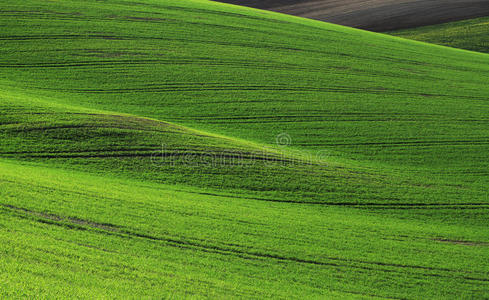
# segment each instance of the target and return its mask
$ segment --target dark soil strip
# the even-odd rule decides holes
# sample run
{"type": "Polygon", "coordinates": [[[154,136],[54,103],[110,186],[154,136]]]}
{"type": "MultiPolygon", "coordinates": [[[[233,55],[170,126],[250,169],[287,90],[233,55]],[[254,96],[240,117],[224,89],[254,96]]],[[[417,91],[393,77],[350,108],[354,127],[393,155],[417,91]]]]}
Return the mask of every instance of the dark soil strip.
{"type": "Polygon", "coordinates": [[[393,0],[270,0],[215,0],[217,1],[269,10],[328,22],[380,32],[399,29],[417,27],[485,16],[489,16],[489,3],[485,0],[409,0],[403,1],[393,0]]]}

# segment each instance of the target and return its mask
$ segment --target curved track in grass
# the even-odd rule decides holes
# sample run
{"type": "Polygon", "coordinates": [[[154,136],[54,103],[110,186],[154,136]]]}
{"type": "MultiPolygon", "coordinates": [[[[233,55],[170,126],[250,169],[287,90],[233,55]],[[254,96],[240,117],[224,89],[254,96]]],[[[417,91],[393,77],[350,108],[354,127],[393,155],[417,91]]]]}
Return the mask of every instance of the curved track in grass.
{"type": "Polygon", "coordinates": [[[294,17],[205,1],[55,1],[13,1],[1,7],[0,71],[0,297],[90,298],[305,298],[487,298],[489,268],[487,219],[489,215],[489,144],[488,55],[446,48],[294,17]]]}

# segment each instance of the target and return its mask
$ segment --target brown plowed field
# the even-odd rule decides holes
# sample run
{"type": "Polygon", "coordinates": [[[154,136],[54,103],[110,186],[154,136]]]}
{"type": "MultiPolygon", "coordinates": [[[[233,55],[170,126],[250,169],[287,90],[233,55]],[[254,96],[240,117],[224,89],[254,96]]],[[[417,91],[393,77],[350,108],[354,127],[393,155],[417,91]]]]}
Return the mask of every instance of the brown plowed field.
{"type": "Polygon", "coordinates": [[[485,16],[489,16],[489,0],[217,0],[223,2],[269,10],[354,27],[380,32],[384,31],[408,28],[485,16]]]}

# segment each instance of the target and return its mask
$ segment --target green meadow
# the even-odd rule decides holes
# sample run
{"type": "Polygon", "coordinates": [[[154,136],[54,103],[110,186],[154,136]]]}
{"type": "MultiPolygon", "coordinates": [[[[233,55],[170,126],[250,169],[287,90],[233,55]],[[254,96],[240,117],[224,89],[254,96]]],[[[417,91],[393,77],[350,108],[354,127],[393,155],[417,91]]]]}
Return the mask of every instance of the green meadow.
{"type": "Polygon", "coordinates": [[[406,38],[431,43],[452,47],[487,53],[489,53],[489,37],[487,33],[489,29],[489,17],[483,17],[454,22],[451,22],[437,25],[421,27],[390,32],[388,33],[390,34],[404,38],[406,38]]]}
{"type": "Polygon", "coordinates": [[[489,191],[489,55],[435,45],[300,18],[202,0],[173,0],[43,1],[30,0],[5,2],[0,9],[0,282],[0,298],[221,298],[309,298],[480,299],[489,297],[489,191]]]}

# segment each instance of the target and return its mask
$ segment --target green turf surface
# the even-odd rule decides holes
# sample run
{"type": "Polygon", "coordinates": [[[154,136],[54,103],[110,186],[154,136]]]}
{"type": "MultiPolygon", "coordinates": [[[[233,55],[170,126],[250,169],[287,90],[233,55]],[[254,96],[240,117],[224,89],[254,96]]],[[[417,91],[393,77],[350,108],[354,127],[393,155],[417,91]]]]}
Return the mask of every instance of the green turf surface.
{"type": "Polygon", "coordinates": [[[487,34],[489,29],[489,17],[484,17],[461,21],[446,23],[438,25],[428,26],[410,29],[388,32],[390,34],[405,38],[431,43],[480,52],[489,53],[489,35],[487,34]]]}
{"type": "Polygon", "coordinates": [[[280,297],[377,295],[387,297],[410,298],[413,290],[425,297],[455,297],[460,295],[483,296],[489,285],[487,281],[487,240],[485,224],[447,224],[436,217],[459,216],[453,209],[420,209],[416,214],[426,214],[423,219],[402,218],[402,210],[392,209],[386,214],[371,208],[355,209],[327,206],[288,204],[237,198],[212,196],[194,191],[178,191],[178,186],[165,186],[50,169],[33,165],[21,165],[1,161],[1,190],[2,274],[7,275],[2,281],[2,296],[34,296],[39,293],[46,296],[127,297],[170,295],[176,296],[245,297],[280,297]]]}
{"type": "Polygon", "coordinates": [[[161,298],[183,297],[238,298],[480,298],[489,297],[489,231],[486,226],[489,215],[489,125],[488,56],[278,14],[204,1],[17,1],[2,5],[0,24],[0,141],[0,297],[161,298]]]}

